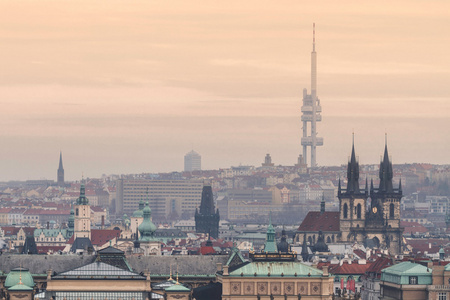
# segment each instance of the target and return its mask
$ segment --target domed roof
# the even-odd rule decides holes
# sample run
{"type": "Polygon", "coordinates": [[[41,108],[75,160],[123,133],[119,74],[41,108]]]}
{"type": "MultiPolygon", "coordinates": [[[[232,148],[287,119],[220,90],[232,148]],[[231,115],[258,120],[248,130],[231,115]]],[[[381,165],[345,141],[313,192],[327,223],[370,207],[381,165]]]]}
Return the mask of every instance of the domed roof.
{"type": "Polygon", "coordinates": [[[314,251],[317,252],[329,252],[328,246],[326,244],[324,240],[324,235],[323,237],[322,231],[319,231],[319,236],[317,242],[314,246],[314,251]]]}
{"type": "Polygon", "coordinates": [[[143,210],[143,216],[144,218],[142,222],[139,226],[138,229],[141,234],[140,242],[141,241],[152,241],[154,238],[154,233],[157,229],[153,222],[151,220],[151,210],[149,206],[148,202],[147,202],[143,210]]]}
{"type": "Polygon", "coordinates": [[[284,229],[283,228],[282,233],[281,241],[277,244],[277,248],[279,252],[285,253],[289,252],[289,245],[286,239],[286,233],[284,229]]]}
{"type": "Polygon", "coordinates": [[[4,285],[7,289],[11,288],[17,285],[19,285],[20,281],[21,281],[23,285],[33,288],[35,284],[32,276],[28,269],[22,268],[16,268],[11,270],[9,274],[7,276],[4,285]]]}

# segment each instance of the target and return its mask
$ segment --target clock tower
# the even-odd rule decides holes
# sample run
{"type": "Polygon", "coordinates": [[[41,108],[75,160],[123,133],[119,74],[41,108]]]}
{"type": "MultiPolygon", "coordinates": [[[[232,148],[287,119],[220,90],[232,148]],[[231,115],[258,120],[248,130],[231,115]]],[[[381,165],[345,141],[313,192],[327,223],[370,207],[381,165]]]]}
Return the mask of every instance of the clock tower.
{"type": "Polygon", "coordinates": [[[91,238],[91,212],[88,198],[85,195],[85,186],[82,181],[80,189],[80,195],[76,202],[75,209],[74,231],[75,239],[79,237],[84,237],[91,238]]]}

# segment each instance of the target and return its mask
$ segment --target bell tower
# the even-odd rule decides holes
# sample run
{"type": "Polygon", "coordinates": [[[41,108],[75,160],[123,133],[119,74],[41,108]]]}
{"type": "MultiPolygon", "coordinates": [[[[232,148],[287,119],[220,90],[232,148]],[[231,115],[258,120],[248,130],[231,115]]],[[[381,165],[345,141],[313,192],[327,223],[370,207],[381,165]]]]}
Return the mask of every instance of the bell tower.
{"type": "Polygon", "coordinates": [[[348,163],[347,174],[347,189],[342,192],[340,179],[339,181],[338,194],[340,209],[340,229],[342,233],[342,240],[345,241],[362,240],[362,236],[353,233],[363,230],[365,226],[366,208],[366,199],[368,195],[367,184],[366,185],[366,189],[362,192],[359,186],[359,163],[355,154],[354,137],[353,138],[352,152],[348,163]]]}
{"type": "Polygon", "coordinates": [[[84,237],[91,238],[91,218],[90,220],[91,212],[88,198],[85,195],[85,185],[82,181],[80,188],[80,195],[76,202],[75,209],[74,231],[75,239],[78,237],[84,237]]]}

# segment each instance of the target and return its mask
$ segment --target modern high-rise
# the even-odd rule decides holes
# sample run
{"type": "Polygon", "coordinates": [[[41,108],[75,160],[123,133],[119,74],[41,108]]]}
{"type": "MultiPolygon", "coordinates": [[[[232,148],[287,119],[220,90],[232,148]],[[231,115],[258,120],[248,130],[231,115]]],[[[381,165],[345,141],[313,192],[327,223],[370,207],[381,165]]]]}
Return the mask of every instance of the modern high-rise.
{"type": "Polygon", "coordinates": [[[167,180],[145,179],[119,179],[117,182],[116,213],[121,214],[125,213],[130,215],[139,208],[139,203],[142,199],[149,202],[149,205],[152,211],[152,216],[156,218],[174,217],[184,215],[189,216],[193,216],[196,208],[200,205],[203,186],[203,180],[167,180]]]}
{"type": "Polygon", "coordinates": [[[310,167],[317,167],[316,156],[316,147],[323,145],[323,137],[317,137],[316,123],[321,121],[321,108],[320,101],[317,96],[317,54],[315,50],[315,24],[313,24],[313,50],[311,54],[311,94],[307,94],[307,89],[303,89],[303,104],[301,108],[302,114],[301,119],[303,126],[303,135],[301,139],[301,144],[303,147],[303,153],[304,163],[307,164],[307,147],[310,147],[311,154],[310,167]],[[310,135],[308,135],[308,123],[310,123],[310,135]]]}
{"type": "Polygon", "coordinates": [[[60,156],[59,165],[57,172],[57,185],[61,187],[64,186],[64,171],[62,159],[62,152],[60,152],[60,156]]]}
{"type": "Polygon", "coordinates": [[[184,156],[184,171],[189,171],[201,170],[201,158],[200,154],[199,154],[193,150],[192,150],[184,156]]]}

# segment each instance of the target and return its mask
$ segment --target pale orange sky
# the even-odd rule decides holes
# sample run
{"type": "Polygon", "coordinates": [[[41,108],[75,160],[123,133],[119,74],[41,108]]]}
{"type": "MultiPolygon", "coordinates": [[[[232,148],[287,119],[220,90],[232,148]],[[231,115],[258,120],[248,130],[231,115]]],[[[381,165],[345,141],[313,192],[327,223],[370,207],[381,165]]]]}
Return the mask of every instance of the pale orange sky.
{"type": "Polygon", "coordinates": [[[310,86],[310,62],[312,23],[316,23],[316,49],[318,53],[318,94],[322,102],[323,120],[318,126],[319,136],[324,136],[324,146],[318,149],[318,165],[345,164],[351,148],[351,132],[355,131],[356,148],[362,164],[377,162],[384,146],[384,133],[388,131],[389,147],[394,163],[415,162],[450,163],[450,5],[449,1],[242,1],[15,1],[0,2],[0,152],[0,180],[56,178],[59,150],[63,151],[67,180],[80,179],[82,171],[88,178],[113,173],[133,173],[183,170],[183,155],[193,148],[202,155],[202,168],[211,169],[241,164],[260,165],[266,153],[270,153],[275,164],[293,164],[301,150],[299,142],[301,133],[300,112],[302,89],[310,86]]]}

